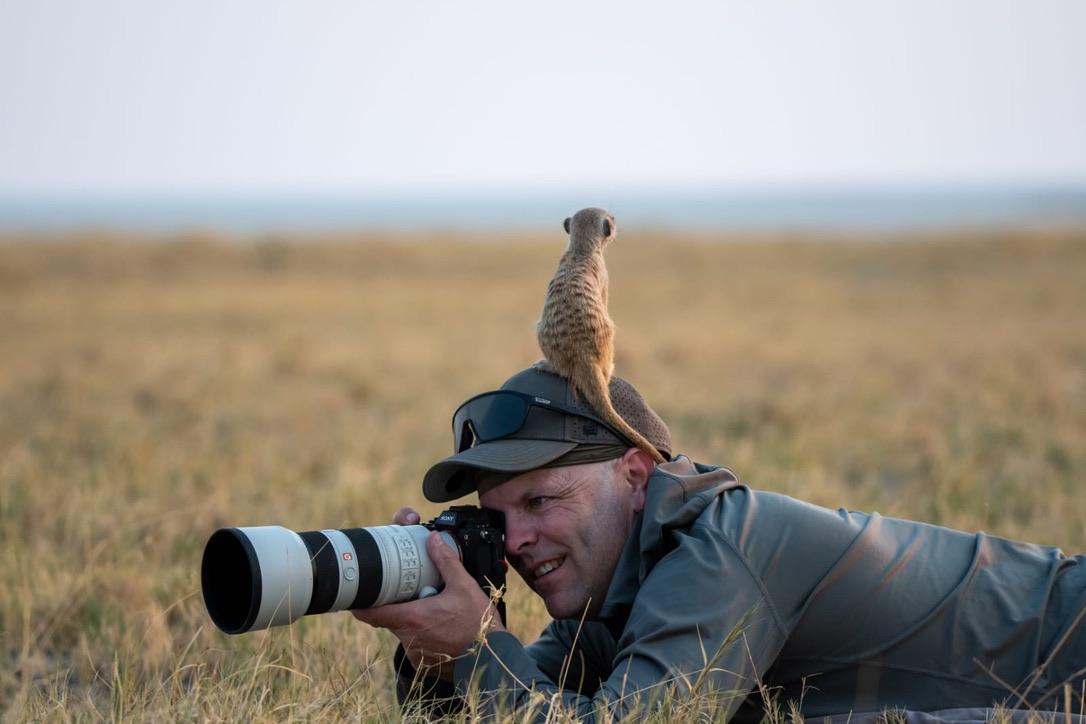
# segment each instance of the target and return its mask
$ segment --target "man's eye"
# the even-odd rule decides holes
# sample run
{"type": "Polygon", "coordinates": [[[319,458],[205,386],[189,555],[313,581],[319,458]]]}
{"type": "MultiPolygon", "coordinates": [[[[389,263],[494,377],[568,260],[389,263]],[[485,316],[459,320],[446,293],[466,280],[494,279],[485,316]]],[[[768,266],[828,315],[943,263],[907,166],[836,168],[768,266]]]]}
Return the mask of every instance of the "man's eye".
{"type": "Polygon", "coordinates": [[[542,506],[549,498],[546,496],[536,496],[529,499],[528,504],[528,508],[538,508],[542,506]]]}

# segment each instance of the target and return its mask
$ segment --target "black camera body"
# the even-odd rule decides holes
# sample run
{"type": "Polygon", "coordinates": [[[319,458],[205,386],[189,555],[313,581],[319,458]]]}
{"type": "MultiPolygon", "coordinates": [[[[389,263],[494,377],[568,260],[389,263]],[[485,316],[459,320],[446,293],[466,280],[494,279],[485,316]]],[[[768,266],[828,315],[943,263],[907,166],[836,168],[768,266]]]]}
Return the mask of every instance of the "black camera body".
{"type": "MultiPolygon", "coordinates": [[[[460,550],[462,563],[467,571],[485,592],[493,598],[496,592],[504,592],[506,568],[504,558],[504,515],[499,511],[467,505],[450,507],[425,525],[428,529],[448,532],[453,535],[460,550]]],[[[503,623],[505,623],[505,603],[503,598],[498,598],[497,607],[503,623]]]]}

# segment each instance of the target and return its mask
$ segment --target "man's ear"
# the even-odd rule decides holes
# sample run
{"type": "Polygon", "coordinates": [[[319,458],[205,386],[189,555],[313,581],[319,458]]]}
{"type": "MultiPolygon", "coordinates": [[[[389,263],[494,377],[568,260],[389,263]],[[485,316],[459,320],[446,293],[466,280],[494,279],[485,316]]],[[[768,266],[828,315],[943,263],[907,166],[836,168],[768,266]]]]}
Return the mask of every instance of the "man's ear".
{"type": "Polygon", "coordinates": [[[647,485],[648,480],[655,468],[655,460],[640,448],[629,448],[621,459],[621,464],[625,474],[625,480],[634,498],[634,510],[640,512],[644,508],[647,485]]]}

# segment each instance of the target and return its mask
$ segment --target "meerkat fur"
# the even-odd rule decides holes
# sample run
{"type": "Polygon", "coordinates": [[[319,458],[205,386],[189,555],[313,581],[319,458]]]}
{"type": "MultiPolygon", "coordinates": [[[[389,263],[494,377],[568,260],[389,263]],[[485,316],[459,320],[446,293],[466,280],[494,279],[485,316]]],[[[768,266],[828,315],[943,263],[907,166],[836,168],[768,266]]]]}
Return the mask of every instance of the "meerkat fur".
{"type": "Polygon", "coordinates": [[[545,359],[536,366],[568,378],[574,387],[597,412],[602,420],[625,436],[659,463],[666,462],[661,453],[617,413],[610,400],[609,384],[614,368],[614,324],[608,313],[608,276],[603,253],[604,247],[615,238],[616,228],[613,216],[600,208],[587,208],[564,220],[564,227],[569,236],[569,243],[548,286],[541,317],[537,325],[537,337],[545,359]]]}

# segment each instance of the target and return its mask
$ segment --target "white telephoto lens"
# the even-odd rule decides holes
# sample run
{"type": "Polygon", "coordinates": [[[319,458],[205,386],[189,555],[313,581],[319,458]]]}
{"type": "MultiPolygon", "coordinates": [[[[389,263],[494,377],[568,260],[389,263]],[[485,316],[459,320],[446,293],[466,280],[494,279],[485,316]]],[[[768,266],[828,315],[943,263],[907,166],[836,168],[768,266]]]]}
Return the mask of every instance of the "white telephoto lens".
{"type": "MultiPolygon", "coordinates": [[[[437,592],[444,586],[438,571],[426,552],[426,542],[431,530],[422,525],[408,526],[393,525],[339,530],[331,529],[298,533],[281,526],[222,528],[213,534],[206,545],[201,567],[201,582],[205,604],[212,619],[225,633],[235,634],[293,623],[303,616],[353,608],[365,608],[409,600],[437,592]]],[[[442,530],[441,539],[460,556],[454,536],[442,530]]]]}

